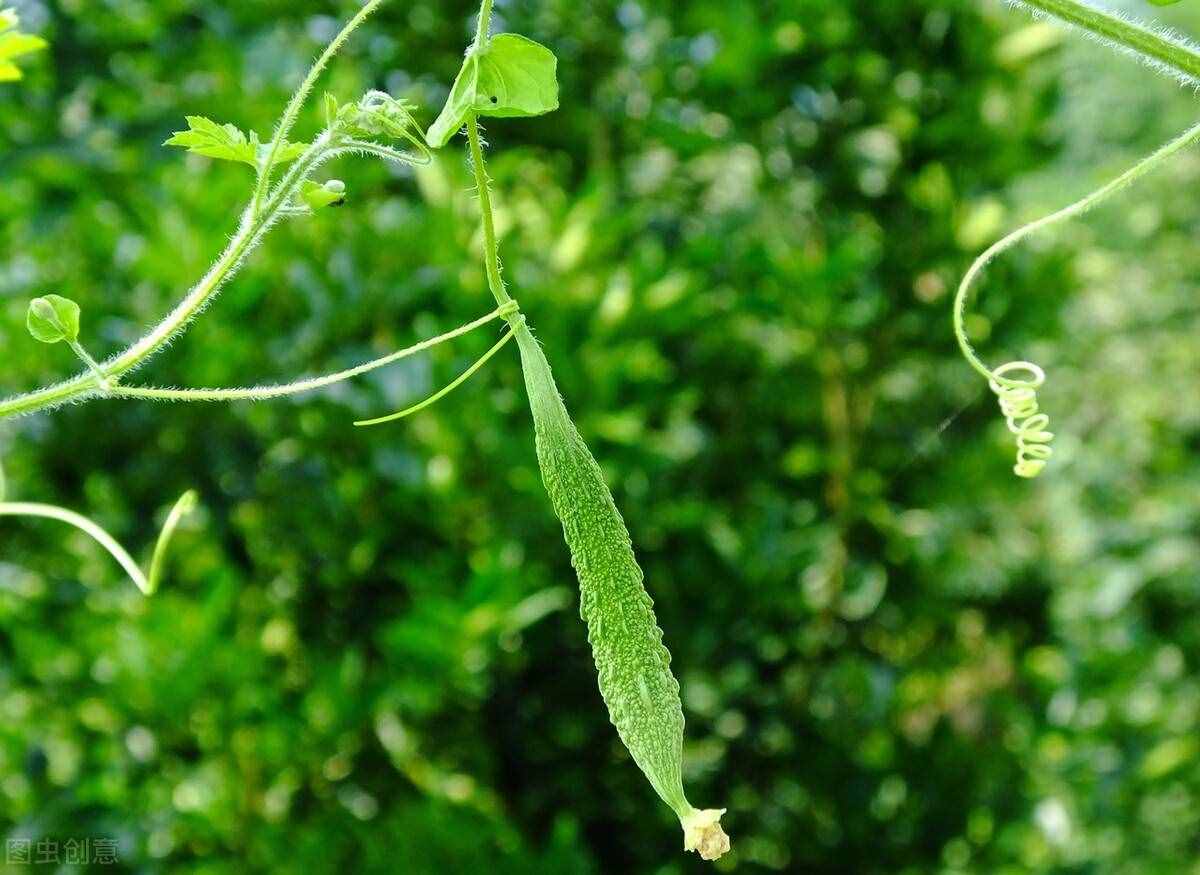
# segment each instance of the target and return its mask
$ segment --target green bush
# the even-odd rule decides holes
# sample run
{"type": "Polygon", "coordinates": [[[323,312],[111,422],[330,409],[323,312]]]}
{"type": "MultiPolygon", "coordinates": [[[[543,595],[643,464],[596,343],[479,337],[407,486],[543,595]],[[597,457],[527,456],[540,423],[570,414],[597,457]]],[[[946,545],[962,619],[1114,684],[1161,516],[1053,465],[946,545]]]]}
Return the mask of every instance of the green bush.
{"type": "MultiPolygon", "coordinates": [[[[1197,490],[1200,485],[1197,348],[1194,154],[1124,201],[993,267],[972,327],[987,349],[1033,356],[1054,371],[1058,470],[1031,485],[1012,478],[1009,437],[949,333],[949,294],[974,253],[1021,220],[1067,203],[1132,155],[1184,126],[1189,96],[1063,31],[998,6],[961,0],[623,3],[510,0],[500,11],[505,27],[553,47],[560,59],[561,111],[490,131],[506,271],[628,522],[682,683],[688,792],[728,805],[737,871],[831,873],[1189,872],[1200,831],[1197,490]]],[[[145,600],[94,544],[47,524],[4,521],[0,536],[0,820],[10,841],[112,838],[128,871],[680,873],[703,865],[680,854],[677,829],[612,732],[600,700],[560,526],[546,507],[515,352],[440,405],[396,426],[360,432],[351,422],[404,407],[459,373],[496,339],[483,333],[314,398],[222,408],[98,402],[6,423],[0,438],[11,494],[81,509],[143,552],[173,499],[195,487],[204,509],[181,533],[161,592],[145,600]]],[[[80,303],[98,357],[135,339],[208,267],[237,222],[245,175],[158,146],[193,113],[265,134],[312,57],[356,3],[97,3],[19,4],[26,26],[51,42],[0,95],[0,376],[6,393],[34,388],[72,373],[71,356],[24,333],[28,300],[52,290],[80,303]]],[[[347,163],[348,206],[278,230],[201,322],[143,373],[157,385],[239,385],[334,371],[460,325],[489,306],[468,167],[454,146],[423,171],[347,163]]],[[[388,4],[340,58],[324,86],[345,101],[374,86],[417,102],[427,126],[442,103],[473,27],[471,3],[388,4]]],[[[1197,31],[1198,14],[1182,3],[1169,14],[1197,31]]]]}

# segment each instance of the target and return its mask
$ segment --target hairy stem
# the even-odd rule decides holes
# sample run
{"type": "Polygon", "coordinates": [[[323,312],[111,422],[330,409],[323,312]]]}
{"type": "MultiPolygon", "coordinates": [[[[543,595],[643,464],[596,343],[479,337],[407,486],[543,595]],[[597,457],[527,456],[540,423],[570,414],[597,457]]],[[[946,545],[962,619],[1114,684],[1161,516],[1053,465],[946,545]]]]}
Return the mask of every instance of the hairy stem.
{"type": "Polygon", "coordinates": [[[99,373],[88,372],[59,384],[0,402],[0,419],[33,412],[69,402],[106,394],[101,385],[102,378],[111,380],[139,366],[159,351],[203,309],[237,271],[248,255],[287,209],[300,186],[317,167],[346,150],[345,145],[326,132],[292,165],[261,211],[248,207],[232,240],[213,266],[176,307],[144,337],[123,351],[98,366],[99,373]]]}
{"type": "Polygon", "coordinates": [[[478,20],[477,32],[473,49],[482,49],[487,42],[490,34],[490,24],[493,6],[493,0],[483,0],[478,20]]]}
{"type": "Polygon", "coordinates": [[[272,173],[277,163],[280,149],[296,123],[301,110],[317,81],[329,63],[349,38],[379,7],[386,0],[370,0],[343,28],[312,66],[302,84],[292,96],[277,126],[267,157],[260,170],[259,178],[252,201],[252,211],[257,212],[268,191],[272,173]]]}
{"type": "Polygon", "coordinates": [[[471,154],[471,159],[482,216],[486,269],[490,289],[498,304],[503,305],[511,301],[503,279],[499,263],[498,244],[490,192],[491,181],[487,171],[477,118],[472,114],[466,123],[471,154]]]}
{"type": "Polygon", "coordinates": [[[1127,52],[1152,67],[1191,84],[1200,84],[1200,47],[1164,29],[1158,29],[1127,16],[1115,13],[1085,0],[1010,0],[1013,4],[1060,20],[1076,27],[1098,40],[1127,52]]]}
{"type": "Polygon", "coordinates": [[[97,387],[103,391],[108,391],[111,387],[111,383],[105,375],[96,361],[82,346],[77,340],[69,340],[68,343],[71,349],[97,379],[97,387]]]}

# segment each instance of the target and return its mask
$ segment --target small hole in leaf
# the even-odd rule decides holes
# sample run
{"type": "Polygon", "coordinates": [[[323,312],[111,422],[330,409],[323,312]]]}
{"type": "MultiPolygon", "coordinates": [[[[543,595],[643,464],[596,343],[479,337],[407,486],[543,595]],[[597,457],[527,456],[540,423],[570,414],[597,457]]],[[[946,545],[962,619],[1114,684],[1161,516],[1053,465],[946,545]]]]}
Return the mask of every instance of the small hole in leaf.
{"type": "Polygon", "coordinates": [[[492,96],[491,99],[491,103],[493,104],[497,104],[498,102],[498,97],[496,96],[492,96]]]}

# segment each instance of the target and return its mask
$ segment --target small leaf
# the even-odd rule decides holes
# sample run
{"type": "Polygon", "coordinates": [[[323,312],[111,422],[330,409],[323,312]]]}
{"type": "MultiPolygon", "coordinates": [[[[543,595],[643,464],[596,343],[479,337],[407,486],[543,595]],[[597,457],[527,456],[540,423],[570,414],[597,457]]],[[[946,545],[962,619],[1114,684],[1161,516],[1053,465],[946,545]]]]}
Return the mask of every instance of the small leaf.
{"type": "Polygon", "coordinates": [[[385,92],[373,90],[366,93],[358,103],[336,107],[335,101],[327,104],[327,114],[333,113],[331,126],[353,137],[361,137],[370,139],[385,138],[395,141],[406,140],[417,146],[422,146],[424,137],[412,114],[412,106],[406,100],[394,98],[385,92]]]}
{"type": "Polygon", "coordinates": [[[308,180],[302,185],[301,198],[305,205],[314,212],[332,206],[342,206],[346,200],[346,184],[340,180],[330,180],[322,185],[308,180]]]}
{"type": "Polygon", "coordinates": [[[554,111],[559,107],[559,89],[557,79],[557,59],[548,48],[517,34],[500,34],[490,40],[486,48],[468,55],[455,82],[445,108],[429,130],[426,141],[433,148],[442,148],[463,126],[472,112],[479,116],[504,118],[537,116],[554,111]]]}
{"type": "Polygon", "coordinates": [[[31,335],[38,341],[49,344],[65,341],[72,343],[77,342],[80,326],[80,308],[75,302],[57,295],[50,295],[34,299],[30,304],[27,315],[27,327],[31,335]]]}
{"type": "Polygon", "coordinates": [[[559,91],[557,79],[557,60],[551,49],[517,34],[501,34],[491,39],[487,51],[481,58],[475,108],[479,115],[504,118],[538,116],[557,110],[559,106],[559,91]]]}
{"type": "Polygon", "coordinates": [[[1180,0],[1149,0],[1150,3],[1157,6],[1163,6],[1172,5],[1180,0]]]}
{"type": "MultiPolygon", "coordinates": [[[[256,133],[248,135],[232,124],[219,124],[203,116],[186,116],[190,130],[176,132],[163,145],[184,148],[192,153],[215,159],[243,163],[257,169],[269,151],[270,144],[260,143],[256,133]]],[[[276,158],[281,165],[295,160],[308,148],[306,144],[296,144],[284,142],[276,158]]]]}

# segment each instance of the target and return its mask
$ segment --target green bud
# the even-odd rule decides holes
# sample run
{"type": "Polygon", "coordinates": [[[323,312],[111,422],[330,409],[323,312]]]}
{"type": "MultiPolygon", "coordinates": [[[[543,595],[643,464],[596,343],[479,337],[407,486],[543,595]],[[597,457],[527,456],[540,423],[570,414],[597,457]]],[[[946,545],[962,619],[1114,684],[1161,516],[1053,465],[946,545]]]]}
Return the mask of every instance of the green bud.
{"type": "Polygon", "coordinates": [[[73,301],[53,294],[31,300],[27,315],[27,327],[31,335],[38,341],[49,344],[65,341],[75,343],[78,339],[80,327],[80,307],[73,301]]]}
{"type": "Polygon", "coordinates": [[[305,205],[314,212],[331,206],[338,207],[345,204],[347,187],[343,181],[335,179],[320,184],[307,180],[302,187],[300,196],[305,205]]]}

